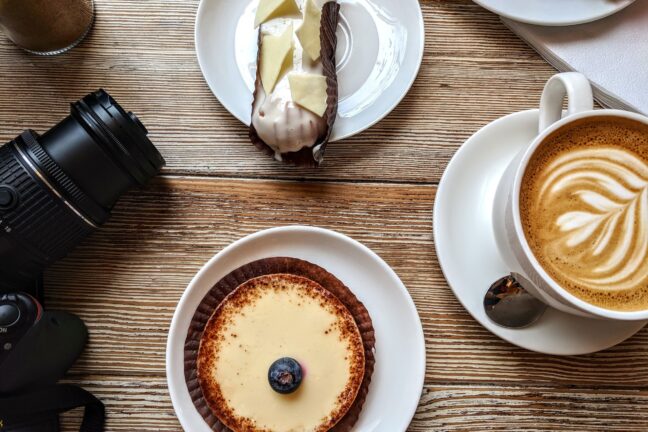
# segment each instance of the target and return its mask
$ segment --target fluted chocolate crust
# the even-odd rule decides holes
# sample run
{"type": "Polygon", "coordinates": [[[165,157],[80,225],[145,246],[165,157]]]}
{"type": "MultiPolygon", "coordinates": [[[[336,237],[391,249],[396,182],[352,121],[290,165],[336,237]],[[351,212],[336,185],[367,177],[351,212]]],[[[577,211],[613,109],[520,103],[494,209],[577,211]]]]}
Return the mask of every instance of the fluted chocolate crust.
{"type": "Polygon", "coordinates": [[[350,431],[358,419],[368,393],[375,362],[374,350],[375,344],[375,335],[371,319],[365,307],[342,282],[322,268],[309,262],[293,258],[280,257],[259,260],[245,265],[233,271],[218,282],[203,299],[193,316],[185,343],[185,379],[194,404],[213,431],[231,431],[214,414],[209,407],[203,395],[197,376],[197,358],[201,338],[206,325],[213,313],[224,299],[239,286],[252,279],[262,276],[276,274],[289,274],[306,278],[316,282],[339,299],[352,315],[361,335],[365,352],[365,371],[357,397],[347,413],[330,431],[345,432],[350,431]]]}
{"type": "MultiPolygon", "coordinates": [[[[323,5],[320,30],[321,58],[323,69],[323,74],[327,79],[327,109],[324,115],[324,119],[326,123],[326,131],[312,147],[306,147],[297,152],[282,153],[281,158],[283,162],[297,166],[316,167],[320,165],[323,160],[325,152],[337,115],[339,97],[338,92],[338,83],[336,65],[337,38],[336,33],[339,20],[340,5],[335,1],[330,1],[323,5]]],[[[249,135],[252,142],[255,146],[270,156],[275,157],[275,151],[260,138],[254,126],[251,123],[249,135]]],[[[259,68],[257,74],[254,93],[254,101],[256,101],[258,89],[262,87],[259,68]]],[[[259,32],[259,47],[256,65],[260,64],[261,42],[261,32],[259,32]]]]}

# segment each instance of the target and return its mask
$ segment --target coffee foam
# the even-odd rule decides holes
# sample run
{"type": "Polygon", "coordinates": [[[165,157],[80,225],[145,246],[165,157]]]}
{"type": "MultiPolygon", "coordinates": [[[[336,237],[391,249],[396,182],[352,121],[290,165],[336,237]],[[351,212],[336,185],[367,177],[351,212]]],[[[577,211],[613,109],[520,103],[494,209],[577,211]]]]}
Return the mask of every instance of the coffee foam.
{"type": "Polygon", "coordinates": [[[648,126],[635,121],[610,117],[597,117],[580,120],[565,127],[548,136],[532,157],[525,173],[520,198],[520,211],[526,238],[537,260],[555,281],[576,296],[592,304],[609,309],[630,311],[648,309],[648,126]]]}

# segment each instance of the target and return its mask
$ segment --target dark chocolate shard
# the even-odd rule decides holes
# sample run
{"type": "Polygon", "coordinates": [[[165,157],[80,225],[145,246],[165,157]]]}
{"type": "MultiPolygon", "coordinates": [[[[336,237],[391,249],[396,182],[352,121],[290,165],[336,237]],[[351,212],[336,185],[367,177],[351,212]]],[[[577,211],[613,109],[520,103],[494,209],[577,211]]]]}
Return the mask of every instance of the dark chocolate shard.
{"type": "Polygon", "coordinates": [[[276,257],[258,260],[239,267],[221,279],[202,300],[193,317],[185,340],[184,357],[185,380],[195,407],[212,430],[218,432],[230,432],[231,430],[224,425],[211,410],[203,394],[197,375],[197,361],[198,351],[203,332],[211,316],[225,298],[238,287],[249,280],[260,276],[272,274],[290,274],[303,277],[315,281],[338,298],[352,314],[361,334],[365,352],[365,369],[362,383],[353,405],[345,415],[330,431],[335,432],[350,432],[357,421],[367,397],[375,364],[375,355],[374,351],[376,342],[373,324],[370,315],[361,301],[336,277],[321,267],[300,259],[284,257],[276,257]]]}
{"type": "MultiPolygon", "coordinates": [[[[306,167],[317,167],[322,163],[327,145],[336,119],[339,99],[338,92],[338,83],[336,65],[337,38],[336,33],[338,25],[340,5],[335,1],[331,1],[324,4],[322,11],[322,16],[320,29],[321,61],[323,68],[323,73],[327,80],[327,109],[324,115],[326,126],[325,132],[319,137],[313,146],[302,148],[299,152],[281,153],[281,160],[289,164],[306,167]]],[[[252,143],[258,148],[270,156],[275,157],[275,151],[259,137],[255,127],[251,123],[249,134],[252,143]]],[[[257,74],[254,93],[254,102],[257,98],[258,90],[262,87],[259,68],[257,74]]],[[[257,66],[260,62],[262,33],[259,31],[257,66]]]]}

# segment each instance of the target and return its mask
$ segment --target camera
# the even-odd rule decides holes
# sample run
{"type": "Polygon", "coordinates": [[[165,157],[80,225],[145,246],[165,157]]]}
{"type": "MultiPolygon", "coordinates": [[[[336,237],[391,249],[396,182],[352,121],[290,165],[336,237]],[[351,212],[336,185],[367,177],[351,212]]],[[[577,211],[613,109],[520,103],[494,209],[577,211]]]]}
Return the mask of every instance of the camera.
{"type": "Polygon", "coordinates": [[[39,301],[27,293],[6,293],[0,295],[0,368],[0,394],[10,394],[44,385],[54,384],[63,376],[81,354],[87,339],[87,330],[80,318],[68,313],[56,311],[44,311],[39,301]]]}
{"type": "Polygon", "coordinates": [[[80,355],[86,343],[88,332],[81,319],[69,313],[43,310],[41,275],[49,265],[64,257],[85,238],[106,222],[118,198],[131,187],[145,184],[161,170],[166,162],[148,137],[148,132],[134,113],[125,111],[105,90],[98,90],[71,105],[70,115],[41,135],[29,129],[0,148],[0,415],[13,420],[13,430],[50,430],[47,425],[58,423],[57,413],[75,406],[86,406],[86,413],[100,414],[100,420],[83,419],[103,424],[103,405],[89,393],[72,386],[54,386],[80,355]],[[37,415],[36,406],[49,408],[37,415]]]}
{"type": "Polygon", "coordinates": [[[106,222],[116,201],[130,187],[147,183],[164,165],[165,161],[147,136],[147,130],[132,112],[127,112],[105,91],[99,90],[72,104],[70,115],[43,135],[28,130],[0,148],[0,291],[24,291],[38,295],[38,279],[47,266],[66,255],[82,240],[106,222]]]}

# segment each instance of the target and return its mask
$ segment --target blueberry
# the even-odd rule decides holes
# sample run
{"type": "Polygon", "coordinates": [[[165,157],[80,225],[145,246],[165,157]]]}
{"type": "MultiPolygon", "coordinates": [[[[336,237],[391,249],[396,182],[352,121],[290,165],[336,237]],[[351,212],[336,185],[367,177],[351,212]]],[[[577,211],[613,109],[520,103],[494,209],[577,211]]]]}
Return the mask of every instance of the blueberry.
{"type": "Polygon", "coordinates": [[[286,357],[275,361],[269,368],[268,376],[269,384],[273,390],[281,394],[289,394],[295,392],[301,384],[302,378],[302,369],[299,363],[294,359],[286,357]]]}

